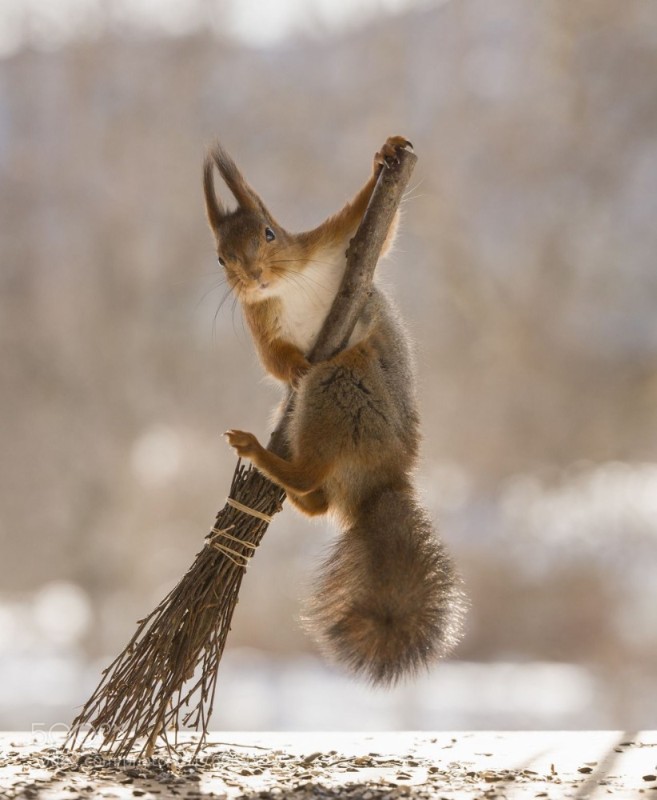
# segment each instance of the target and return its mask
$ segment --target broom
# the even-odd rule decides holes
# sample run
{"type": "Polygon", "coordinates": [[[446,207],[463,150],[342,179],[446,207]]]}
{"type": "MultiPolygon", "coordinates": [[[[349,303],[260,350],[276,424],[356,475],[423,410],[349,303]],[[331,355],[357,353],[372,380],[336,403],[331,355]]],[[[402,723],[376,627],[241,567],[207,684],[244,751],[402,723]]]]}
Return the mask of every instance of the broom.
{"type": "MultiPolygon", "coordinates": [[[[150,614],[138,622],[138,628],[126,647],[103,672],[100,683],[73,722],[63,749],[82,747],[89,737],[102,736],[101,750],[120,758],[128,756],[141,739],[145,739],[136,755],[150,757],[159,738],[171,749],[167,731],[174,731],[173,748],[177,743],[177,733],[181,726],[201,732],[196,752],[204,745],[214,704],[218,670],[245,570],[275,514],[281,510],[286,492],[251,466],[238,461],[226,503],[219,512],[205,545],[181,580],[150,614]]],[[[315,362],[329,359],[346,346],[371,287],[373,273],[387,233],[417,159],[411,151],[399,151],[398,160],[387,163],[381,171],[365,215],[347,251],[347,264],[343,281],[308,361],[315,362]]],[[[285,458],[287,449],[285,432],[295,393],[290,392],[285,410],[267,445],[270,450],[285,458]]]]}

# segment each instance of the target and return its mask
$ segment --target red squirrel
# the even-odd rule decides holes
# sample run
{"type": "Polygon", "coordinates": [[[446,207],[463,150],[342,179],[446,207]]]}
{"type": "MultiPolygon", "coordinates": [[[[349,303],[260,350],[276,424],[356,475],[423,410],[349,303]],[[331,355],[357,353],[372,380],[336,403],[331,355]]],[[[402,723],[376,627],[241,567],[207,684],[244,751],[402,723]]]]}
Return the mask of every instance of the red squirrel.
{"type": "MultiPolygon", "coordinates": [[[[411,478],[418,457],[419,423],[409,337],[391,301],[375,284],[346,348],[328,361],[310,365],[307,357],[326,318],[345,271],[347,248],[364,214],[380,172],[409,142],[402,136],[392,136],[376,154],[369,179],[350,202],[316,228],[296,235],[287,231],[275,219],[220,145],[212,147],[204,162],[204,189],[208,221],[216,241],[218,260],[238,298],[265,370],[297,391],[288,429],[289,460],[266,450],[253,434],[234,429],[225,434],[232,448],[285,490],[294,506],[307,515],[332,513],[342,530],[318,577],[306,621],[327,654],[376,684],[390,685],[448,653],[460,638],[464,604],[460,582],[426,511],[421,507],[411,478]],[[238,204],[231,211],[218,199],[214,184],[215,166],[238,204]]],[[[391,246],[397,229],[397,216],[385,243],[385,250],[391,246]]]]}

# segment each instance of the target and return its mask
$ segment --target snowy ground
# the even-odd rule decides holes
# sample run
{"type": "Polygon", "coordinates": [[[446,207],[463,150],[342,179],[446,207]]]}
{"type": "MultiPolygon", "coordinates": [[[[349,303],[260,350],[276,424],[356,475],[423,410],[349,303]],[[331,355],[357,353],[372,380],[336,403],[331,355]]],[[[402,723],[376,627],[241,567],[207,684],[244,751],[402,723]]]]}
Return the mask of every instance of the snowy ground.
{"type": "Polygon", "coordinates": [[[594,732],[493,732],[340,734],[330,733],[213,734],[199,756],[194,757],[195,742],[191,736],[184,736],[175,754],[162,747],[152,760],[114,762],[90,749],[71,754],[60,751],[61,735],[51,733],[49,742],[26,733],[0,733],[0,797],[60,800],[89,797],[155,800],[178,797],[255,799],[351,798],[355,800],[381,800],[402,797],[425,798],[626,798],[649,797],[657,788],[657,732],[627,733],[598,731],[594,732]]]}

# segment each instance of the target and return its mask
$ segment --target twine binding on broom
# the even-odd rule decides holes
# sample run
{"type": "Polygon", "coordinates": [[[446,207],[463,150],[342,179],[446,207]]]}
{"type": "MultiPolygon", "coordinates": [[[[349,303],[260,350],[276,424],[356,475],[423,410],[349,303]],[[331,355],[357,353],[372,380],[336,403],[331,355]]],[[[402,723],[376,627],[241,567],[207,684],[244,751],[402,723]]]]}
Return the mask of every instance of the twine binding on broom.
{"type": "Polygon", "coordinates": [[[251,515],[268,523],[271,523],[273,517],[255,509],[253,509],[230,497],[225,500],[227,504],[238,510],[251,515]]]}
{"type": "Polygon", "coordinates": [[[237,566],[246,569],[249,561],[257,548],[257,545],[243,540],[228,533],[235,525],[231,525],[225,529],[214,527],[209,537],[209,545],[223,554],[237,566]],[[220,537],[236,543],[248,549],[246,553],[240,552],[219,541],[220,537]]]}

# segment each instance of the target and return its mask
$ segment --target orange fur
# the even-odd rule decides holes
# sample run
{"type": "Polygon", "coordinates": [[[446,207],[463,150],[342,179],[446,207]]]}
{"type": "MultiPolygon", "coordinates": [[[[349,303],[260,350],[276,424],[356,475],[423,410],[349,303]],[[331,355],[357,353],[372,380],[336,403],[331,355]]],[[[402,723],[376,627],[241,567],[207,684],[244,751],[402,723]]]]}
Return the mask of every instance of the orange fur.
{"type": "Polygon", "coordinates": [[[275,298],[250,305],[245,305],[244,310],[245,317],[252,334],[261,360],[267,372],[278,379],[296,386],[299,379],[309,368],[310,364],[301,350],[296,346],[280,337],[280,332],[277,326],[276,319],[277,306],[281,304],[275,298]]]}

